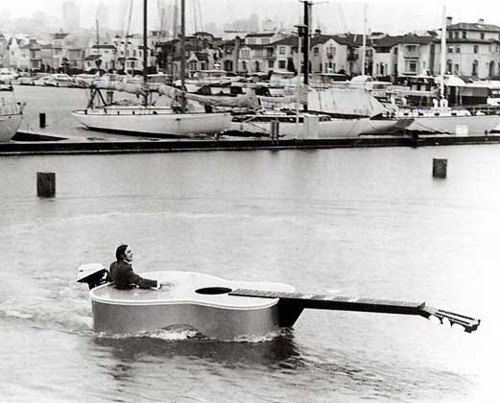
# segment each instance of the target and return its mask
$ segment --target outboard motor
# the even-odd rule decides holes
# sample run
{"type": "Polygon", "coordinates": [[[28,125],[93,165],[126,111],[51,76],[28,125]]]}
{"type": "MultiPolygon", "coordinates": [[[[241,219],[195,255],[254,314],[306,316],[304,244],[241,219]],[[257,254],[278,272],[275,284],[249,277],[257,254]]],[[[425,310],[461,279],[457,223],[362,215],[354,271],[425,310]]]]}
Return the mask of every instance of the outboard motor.
{"type": "Polygon", "coordinates": [[[78,273],[77,282],[85,283],[89,286],[89,290],[93,289],[93,288],[106,283],[109,282],[108,276],[108,272],[102,264],[98,263],[94,263],[90,264],[85,264],[78,267],[78,273]]]}

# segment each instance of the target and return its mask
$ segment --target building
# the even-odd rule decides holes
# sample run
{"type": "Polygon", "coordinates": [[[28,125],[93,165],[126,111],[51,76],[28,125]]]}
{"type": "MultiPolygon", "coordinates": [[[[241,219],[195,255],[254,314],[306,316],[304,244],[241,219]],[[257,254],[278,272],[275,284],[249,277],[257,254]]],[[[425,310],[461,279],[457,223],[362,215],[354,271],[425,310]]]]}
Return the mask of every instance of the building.
{"type": "MultiPolygon", "coordinates": [[[[446,60],[446,72],[449,74],[468,76],[481,79],[492,78],[500,78],[500,27],[496,25],[486,24],[482,18],[476,23],[462,23],[452,24],[452,17],[447,17],[446,60]]],[[[435,48],[440,52],[440,44],[435,48]]]]}
{"type": "Polygon", "coordinates": [[[84,69],[87,71],[99,68],[107,71],[115,69],[116,61],[116,48],[113,44],[94,44],[91,48],[84,60],[84,69]]]}
{"type": "MultiPolygon", "coordinates": [[[[189,76],[200,70],[211,70],[223,63],[224,48],[223,47],[225,42],[211,34],[206,32],[198,32],[185,38],[186,75],[189,76]]],[[[157,43],[156,47],[157,51],[157,58],[158,68],[178,79],[181,66],[181,52],[179,39],[173,39],[163,42],[157,43]]]]}
{"type": "Polygon", "coordinates": [[[435,36],[431,35],[420,36],[412,34],[405,34],[407,35],[393,36],[388,35],[373,41],[373,47],[375,51],[373,55],[373,74],[375,78],[395,81],[398,76],[434,75],[439,73],[439,66],[435,63],[439,60],[439,56],[436,60],[436,45],[439,41],[435,36]]]}
{"type": "Polygon", "coordinates": [[[3,67],[7,67],[8,57],[8,41],[5,36],[1,33],[0,34],[0,68],[3,67]]]}

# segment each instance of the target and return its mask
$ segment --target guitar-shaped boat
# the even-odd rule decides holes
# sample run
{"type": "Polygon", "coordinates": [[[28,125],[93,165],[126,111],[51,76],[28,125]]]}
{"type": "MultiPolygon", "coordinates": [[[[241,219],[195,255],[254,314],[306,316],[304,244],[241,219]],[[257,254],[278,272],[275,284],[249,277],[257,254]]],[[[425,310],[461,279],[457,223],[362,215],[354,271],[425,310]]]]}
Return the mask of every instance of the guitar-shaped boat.
{"type": "MultiPolygon", "coordinates": [[[[279,283],[232,281],[201,273],[173,271],[145,273],[148,278],[170,283],[173,285],[159,290],[134,288],[129,290],[120,290],[115,288],[112,283],[101,285],[90,290],[94,331],[115,334],[135,334],[142,332],[181,326],[187,326],[210,338],[225,340],[231,340],[243,337],[263,336],[282,327],[292,327],[305,308],[415,315],[429,318],[434,315],[442,322],[447,320],[453,325],[460,325],[468,332],[475,331],[480,324],[480,320],[447,311],[432,308],[421,302],[409,302],[341,297],[329,295],[305,294],[297,293],[292,285],[279,283]]],[[[99,269],[104,273],[105,269],[100,265],[91,265],[99,269]]],[[[85,271],[85,267],[81,265],[79,272],[85,271]]],[[[81,278],[77,281],[86,282],[85,278],[81,278]]]]}

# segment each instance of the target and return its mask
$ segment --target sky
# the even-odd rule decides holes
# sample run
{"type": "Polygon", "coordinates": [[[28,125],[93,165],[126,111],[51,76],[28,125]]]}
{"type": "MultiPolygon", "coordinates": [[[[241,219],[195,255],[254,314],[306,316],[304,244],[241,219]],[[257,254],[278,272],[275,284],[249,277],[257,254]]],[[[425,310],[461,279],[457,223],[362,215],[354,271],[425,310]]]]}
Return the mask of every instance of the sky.
{"type": "MultiPolygon", "coordinates": [[[[316,0],[313,9],[313,28],[322,27],[325,33],[346,32],[362,32],[365,6],[367,11],[367,26],[370,31],[380,31],[395,34],[418,30],[435,29],[441,26],[443,6],[446,2],[447,15],[453,16],[453,22],[476,22],[482,17],[486,23],[500,25],[500,1],[484,0],[398,0],[346,0],[338,1],[316,0]]],[[[192,13],[193,4],[199,5],[203,24],[214,23],[221,26],[225,23],[240,19],[248,18],[252,13],[258,14],[261,19],[268,18],[281,21],[286,27],[297,24],[301,15],[303,6],[298,0],[186,0],[186,16],[188,23],[193,20],[192,13]]],[[[0,3],[0,16],[13,18],[30,17],[39,10],[49,16],[61,18],[63,0],[14,0],[0,3]]],[[[95,25],[96,15],[100,3],[104,4],[108,10],[108,28],[122,29],[124,10],[128,0],[74,0],[80,6],[82,26],[90,28],[95,25]]],[[[158,3],[170,4],[173,0],[149,0],[149,13],[152,29],[158,24],[158,3]]],[[[134,27],[139,30],[142,6],[142,0],[134,0],[134,27]]]]}

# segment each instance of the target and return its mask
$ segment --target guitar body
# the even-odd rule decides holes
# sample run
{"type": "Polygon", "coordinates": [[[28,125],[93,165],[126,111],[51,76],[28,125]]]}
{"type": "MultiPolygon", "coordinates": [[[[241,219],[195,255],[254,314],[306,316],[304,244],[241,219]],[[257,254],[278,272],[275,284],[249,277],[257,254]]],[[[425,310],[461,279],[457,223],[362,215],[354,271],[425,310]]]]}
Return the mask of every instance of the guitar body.
{"type": "Polygon", "coordinates": [[[132,334],[174,327],[187,326],[210,338],[225,340],[230,340],[241,337],[261,337],[277,329],[280,325],[278,306],[279,298],[262,298],[228,295],[234,289],[256,289],[266,292],[295,292],[295,287],[286,284],[259,282],[231,281],[205,274],[192,272],[167,271],[143,273],[143,277],[173,283],[173,287],[164,287],[158,291],[153,289],[145,289],[117,290],[111,283],[94,288],[90,292],[92,303],[93,325],[94,331],[115,334],[132,334]]]}

